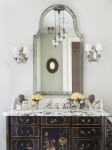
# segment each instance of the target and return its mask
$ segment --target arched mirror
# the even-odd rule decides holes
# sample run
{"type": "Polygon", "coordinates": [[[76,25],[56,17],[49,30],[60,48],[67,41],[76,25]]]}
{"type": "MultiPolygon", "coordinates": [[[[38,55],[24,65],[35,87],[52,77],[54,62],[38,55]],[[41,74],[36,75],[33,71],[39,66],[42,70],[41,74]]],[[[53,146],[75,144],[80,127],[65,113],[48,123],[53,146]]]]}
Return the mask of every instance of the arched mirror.
{"type": "Polygon", "coordinates": [[[69,8],[63,5],[53,5],[46,9],[41,16],[40,21],[38,34],[34,35],[33,46],[33,92],[39,92],[47,94],[51,93],[53,94],[57,93],[58,94],[62,93],[63,94],[67,94],[78,91],[78,92],[82,92],[83,88],[83,74],[83,58],[82,45],[83,39],[82,34],[79,33],[77,27],[77,21],[75,16],[72,10],[69,8]],[[50,60],[50,58],[55,58],[53,59],[57,61],[52,61],[48,63],[48,60],[50,60]],[[54,71],[54,73],[50,73],[48,72],[50,71],[54,71]],[[56,62],[58,62],[58,68],[56,62]],[[47,65],[48,67],[46,67],[46,63],[47,65]]]}

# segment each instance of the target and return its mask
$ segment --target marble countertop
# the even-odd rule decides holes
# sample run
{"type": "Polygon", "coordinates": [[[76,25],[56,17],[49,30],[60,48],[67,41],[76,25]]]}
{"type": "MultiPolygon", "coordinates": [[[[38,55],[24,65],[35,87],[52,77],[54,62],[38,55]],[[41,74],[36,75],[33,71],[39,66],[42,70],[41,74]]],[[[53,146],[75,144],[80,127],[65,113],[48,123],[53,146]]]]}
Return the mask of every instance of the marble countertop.
{"type": "Polygon", "coordinates": [[[73,109],[72,110],[68,109],[30,109],[28,110],[21,110],[19,111],[15,110],[11,110],[3,113],[4,116],[110,116],[110,114],[104,111],[105,110],[95,109],[81,109],[77,110],[73,109]]]}

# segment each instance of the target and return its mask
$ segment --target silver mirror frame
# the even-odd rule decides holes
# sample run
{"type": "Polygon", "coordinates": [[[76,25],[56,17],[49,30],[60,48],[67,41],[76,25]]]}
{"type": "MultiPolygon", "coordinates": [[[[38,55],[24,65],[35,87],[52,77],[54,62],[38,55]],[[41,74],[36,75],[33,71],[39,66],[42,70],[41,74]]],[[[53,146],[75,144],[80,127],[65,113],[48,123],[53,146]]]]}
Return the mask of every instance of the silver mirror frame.
{"type": "Polygon", "coordinates": [[[33,93],[39,92],[37,90],[37,49],[36,51],[37,43],[37,39],[39,36],[42,30],[42,26],[43,22],[44,19],[46,14],[50,11],[53,10],[54,7],[64,7],[66,11],[70,13],[72,17],[73,21],[73,24],[74,30],[76,34],[80,39],[80,91],[78,92],[83,92],[83,35],[79,33],[81,32],[78,31],[77,24],[77,20],[75,15],[73,11],[69,8],[67,6],[58,4],[59,5],[53,5],[47,8],[42,14],[40,18],[39,27],[39,31],[38,29],[37,35],[36,33],[33,37],[33,93]]]}

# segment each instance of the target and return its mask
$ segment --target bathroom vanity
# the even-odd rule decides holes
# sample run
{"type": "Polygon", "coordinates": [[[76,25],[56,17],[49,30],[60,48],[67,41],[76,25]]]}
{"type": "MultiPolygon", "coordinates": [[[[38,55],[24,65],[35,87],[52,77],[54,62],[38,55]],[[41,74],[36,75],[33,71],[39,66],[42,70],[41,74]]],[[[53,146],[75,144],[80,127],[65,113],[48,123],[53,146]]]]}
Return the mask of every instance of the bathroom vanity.
{"type": "MultiPolygon", "coordinates": [[[[7,141],[7,150],[105,150],[106,145],[106,141],[105,137],[110,134],[111,125],[106,126],[106,119],[109,114],[102,110],[92,110],[86,109],[82,110],[68,109],[41,109],[33,110],[18,111],[14,110],[3,113],[6,117],[6,125],[7,133],[6,131],[7,141]],[[106,134],[108,128],[109,134],[106,134]]],[[[66,101],[64,101],[60,98],[59,102],[65,104],[72,93],[77,91],[83,93],[83,36],[78,30],[76,17],[72,10],[66,6],[58,4],[49,7],[42,13],[39,24],[39,31],[34,35],[33,40],[33,94],[40,92],[42,95],[48,93],[52,95],[56,94],[60,96],[61,93],[66,95],[66,101]]],[[[51,98],[54,102],[54,98],[51,97],[48,103],[51,103],[51,98]]],[[[108,123],[111,124],[110,120],[108,123]]]]}
{"type": "Polygon", "coordinates": [[[58,111],[52,110],[43,110],[39,109],[41,110],[35,110],[17,111],[15,110],[4,113],[7,119],[7,150],[105,150],[105,117],[109,115],[109,114],[103,111],[99,110],[78,110],[80,111],[72,110],[56,110],[58,111]]]}

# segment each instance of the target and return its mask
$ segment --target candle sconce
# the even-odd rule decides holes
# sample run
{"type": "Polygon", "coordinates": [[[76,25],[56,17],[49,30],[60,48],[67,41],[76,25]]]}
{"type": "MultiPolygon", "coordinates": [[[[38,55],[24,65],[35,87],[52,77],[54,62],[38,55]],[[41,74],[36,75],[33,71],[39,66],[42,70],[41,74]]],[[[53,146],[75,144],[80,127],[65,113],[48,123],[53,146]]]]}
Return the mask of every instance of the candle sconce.
{"type": "Polygon", "coordinates": [[[26,47],[22,47],[19,51],[17,47],[14,47],[13,49],[13,53],[15,61],[19,64],[23,63],[24,65],[26,63],[28,59],[29,49],[26,47]]]}
{"type": "Polygon", "coordinates": [[[102,45],[100,44],[96,44],[96,46],[92,46],[91,44],[86,44],[85,49],[85,50],[87,53],[87,57],[89,62],[94,62],[92,61],[97,62],[100,60],[101,55],[102,45]]]}

